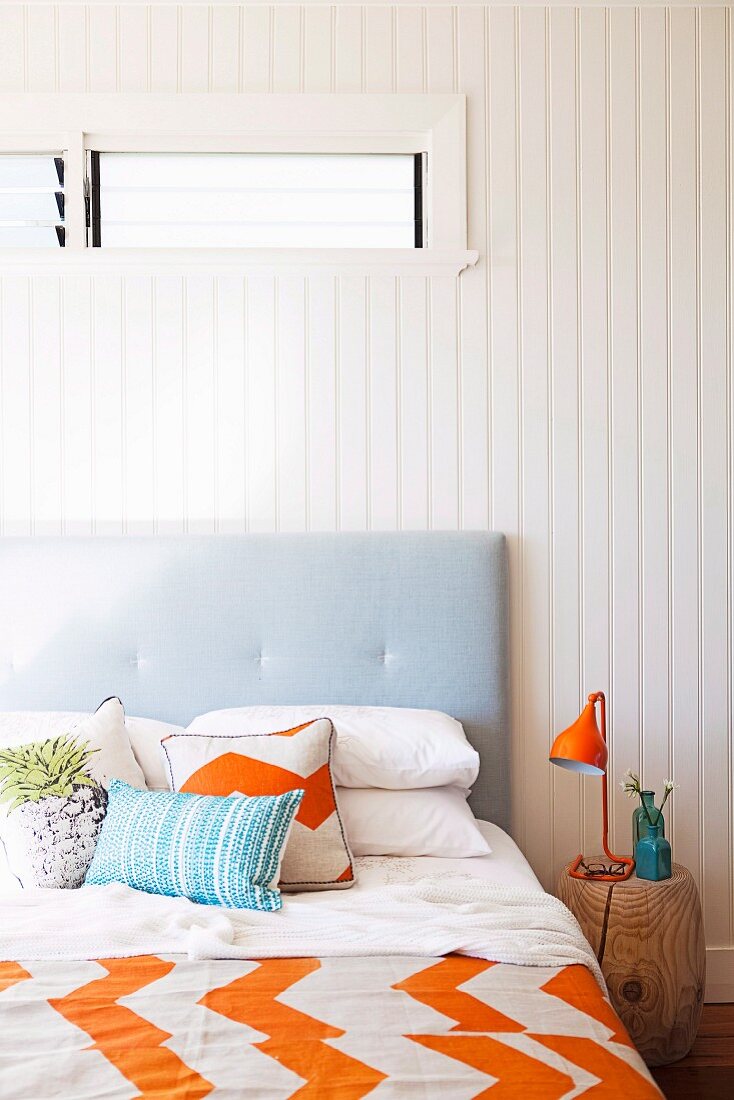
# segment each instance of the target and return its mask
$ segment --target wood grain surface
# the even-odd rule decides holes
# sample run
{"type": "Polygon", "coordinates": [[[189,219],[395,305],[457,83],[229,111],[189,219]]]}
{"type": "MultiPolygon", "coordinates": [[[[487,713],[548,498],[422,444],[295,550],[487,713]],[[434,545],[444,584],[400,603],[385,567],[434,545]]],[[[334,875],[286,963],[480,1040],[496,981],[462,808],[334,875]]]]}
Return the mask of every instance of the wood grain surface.
{"type": "Polygon", "coordinates": [[[572,879],[564,870],[559,879],[557,894],[575,915],[600,962],[613,1004],[648,1066],[663,1065],[684,1057],[693,1045],[701,1014],[705,981],[705,948],[700,904],[694,880],[684,866],[674,864],[671,879],[653,883],[633,877],[623,882],[611,883],[572,879]]]}

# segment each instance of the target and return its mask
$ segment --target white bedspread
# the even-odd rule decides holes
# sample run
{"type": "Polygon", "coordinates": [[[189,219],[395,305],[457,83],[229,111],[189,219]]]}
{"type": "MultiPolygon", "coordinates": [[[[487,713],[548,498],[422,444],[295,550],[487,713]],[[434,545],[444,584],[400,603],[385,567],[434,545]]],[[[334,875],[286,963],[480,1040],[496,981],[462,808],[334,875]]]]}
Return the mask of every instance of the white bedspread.
{"type": "Polygon", "coordinates": [[[574,918],[560,902],[539,890],[474,881],[424,879],[410,884],[386,885],[360,894],[335,891],[317,908],[297,896],[284,898],[284,907],[278,914],[227,910],[136,892],[122,885],[90,886],[71,891],[30,891],[0,903],[0,958],[20,960],[73,960],[122,957],[143,954],[180,953],[192,958],[222,959],[318,956],[438,956],[457,953],[503,963],[556,967],[580,962],[590,969],[604,989],[599,967],[574,918]]]}

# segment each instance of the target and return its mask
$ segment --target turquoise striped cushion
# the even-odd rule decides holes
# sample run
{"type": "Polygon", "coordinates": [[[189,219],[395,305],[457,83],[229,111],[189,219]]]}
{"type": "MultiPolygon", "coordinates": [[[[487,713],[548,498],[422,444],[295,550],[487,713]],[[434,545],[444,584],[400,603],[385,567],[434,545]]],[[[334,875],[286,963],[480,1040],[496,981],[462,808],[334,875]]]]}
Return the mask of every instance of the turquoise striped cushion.
{"type": "Polygon", "coordinates": [[[282,908],[282,900],[277,886],[282,852],[292,822],[304,793],[299,789],[276,796],[243,797],[239,795],[224,797],[178,793],[141,791],[115,779],[110,783],[107,812],[85,882],[91,884],[121,883],[148,893],[185,897],[206,904],[271,911],[282,908]]]}

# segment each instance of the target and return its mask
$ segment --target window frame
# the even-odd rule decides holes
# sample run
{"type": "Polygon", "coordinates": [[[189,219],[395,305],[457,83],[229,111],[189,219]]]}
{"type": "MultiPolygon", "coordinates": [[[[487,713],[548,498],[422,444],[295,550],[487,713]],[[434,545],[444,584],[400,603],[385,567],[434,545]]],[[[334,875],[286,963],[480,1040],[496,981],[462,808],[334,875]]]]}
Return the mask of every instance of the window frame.
{"type": "Polygon", "coordinates": [[[63,150],[65,165],[66,242],[62,257],[10,255],[24,250],[0,249],[0,268],[17,270],[23,267],[73,270],[232,270],[236,267],[357,270],[458,274],[463,268],[476,262],[479,254],[467,250],[465,96],[461,94],[199,94],[45,94],[10,94],[0,98],[0,152],[50,148],[63,150]],[[128,151],[229,152],[382,152],[425,153],[423,200],[424,247],[409,249],[204,249],[200,248],[144,249],[92,248],[87,240],[88,152],[128,151]]]}
{"type": "Polygon", "coordinates": [[[65,233],[64,210],[65,199],[64,168],[64,159],[63,152],[58,149],[40,149],[26,150],[0,150],[0,157],[36,158],[53,160],[58,181],[58,185],[53,192],[58,215],[53,219],[43,219],[39,221],[22,220],[16,223],[8,223],[4,221],[0,224],[4,226],[24,226],[39,225],[54,230],[57,238],[57,247],[65,248],[65,233]],[[58,163],[60,161],[62,170],[60,178],[58,163]]]}
{"type": "MultiPolygon", "coordinates": [[[[111,247],[104,244],[102,240],[102,225],[104,214],[102,209],[101,192],[100,156],[109,155],[107,150],[92,149],[87,152],[87,174],[89,197],[87,220],[87,247],[100,248],[111,247]]],[[[413,249],[422,249],[425,236],[425,229],[423,215],[423,198],[426,156],[424,152],[403,155],[412,157],[412,173],[413,177],[412,200],[413,249]]],[[[333,156],[349,156],[349,153],[332,153],[333,156]]],[[[294,247],[303,248],[303,246],[274,246],[270,248],[294,247]]],[[[218,152],[210,154],[216,156],[227,155],[218,152]]],[[[187,150],[182,156],[191,155],[187,150]]],[[[301,152],[297,156],[309,156],[301,152]]]]}

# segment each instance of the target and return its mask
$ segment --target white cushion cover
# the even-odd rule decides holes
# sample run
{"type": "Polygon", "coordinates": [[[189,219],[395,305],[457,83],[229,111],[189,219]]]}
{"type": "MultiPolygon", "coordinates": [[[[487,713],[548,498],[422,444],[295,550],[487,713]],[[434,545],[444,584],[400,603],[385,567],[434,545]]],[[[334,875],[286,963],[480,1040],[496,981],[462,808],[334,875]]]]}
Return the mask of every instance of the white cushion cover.
{"type": "Polygon", "coordinates": [[[355,856],[386,855],[406,857],[427,856],[458,858],[488,855],[491,849],[469,807],[462,790],[452,787],[395,791],[370,788],[337,788],[337,797],[349,843],[355,856]]]}
{"type": "Polygon", "coordinates": [[[333,725],[329,719],[320,719],[292,729],[239,737],[198,735],[188,732],[167,738],[161,747],[168,761],[171,786],[176,791],[207,795],[227,796],[237,794],[248,796],[280,795],[289,790],[303,788],[303,799],[296,811],[283,857],[281,888],[289,890],[317,890],[350,888],[354,882],[354,868],[337,802],[331,769],[335,737],[333,725]]]}
{"type": "Polygon", "coordinates": [[[90,821],[104,815],[103,794],[93,795],[93,785],[107,789],[112,779],[120,779],[132,786],[146,789],[145,777],[134,756],[125,724],[124,708],[119,698],[111,697],[103,702],[93,714],[61,712],[0,712],[0,748],[10,749],[38,742],[46,742],[68,733],[79,746],[88,745],[91,755],[84,772],[94,782],[90,787],[82,786],[69,802],[74,804],[67,811],[64,797],[44,798],[10,810],[7,802],[0,806],[0,893],[18,879],[25,886],[77,886],[92,855],[95,832],[90,821]]]}
{"type": "Polygon", "coordinates": [[[152,719],[136,717],[126,717],[126,726],[134,755],[144,775],[148,789],[171,789],[164,755],[161,749],[161,743],[166,737],[184,733],[184,727],[152,719]]]}
{"type": "Polygon", "coordinates": [[[187,728],[187,732],[223,735],[239,735],[263,733],[289,728],[320,717],[330,717],[337,733],[337,743],[333,764],[333,775],[337,786],[362,788],[369,787],[398,790],[454,785],[468,790],[477,778],[480,758],[467,740],[462,725],[450,716],[436,711],[401,708],[321,704],[300,706],[277,706],[261,705],[209,712],[195,718],[187,728]]]}
{"type": "Polygon", "coordinates": [[[119,699],[113,697],[104,701],[94,713],[53,711],[49,712],[0,712],[0,747],[7,748],[45,740],[76,729],[84,722],[84,728],[78,732],[100,750],[95,755],[95,772],[104,786],[112,778],[118,778],[133,786],[144,789],[146,785],[144,774],[133,752],[123,706],[119,699]]]}

